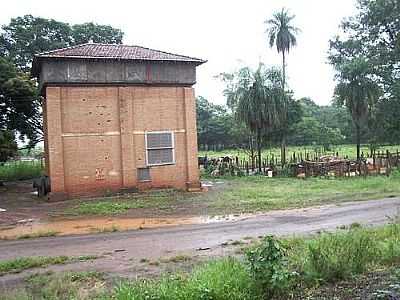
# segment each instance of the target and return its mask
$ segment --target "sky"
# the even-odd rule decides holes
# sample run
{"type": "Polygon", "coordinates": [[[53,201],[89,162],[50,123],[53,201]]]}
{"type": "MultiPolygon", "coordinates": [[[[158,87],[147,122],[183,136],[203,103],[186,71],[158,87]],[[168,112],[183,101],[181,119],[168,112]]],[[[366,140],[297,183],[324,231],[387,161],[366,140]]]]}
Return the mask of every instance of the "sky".
{"type": "Polygon", "coordinates": [[[225,99],[222,93],[224,87],[221,81],[214,77],[222,72],[233,72],[244,65],[256,68],[260,61],[269,66],[281,64],[281,57],[274,48],[268,48],[265,20],[272,17],[273,13],[284,7],[296,16],[293,24],[301,29],[301,33],[297,36],[298,46],[290,51],[287,60],[288,87],[293,90],[296,98],[309,97],[322,106],[331,102],[334,86],[334,73],[332,68],[327,62],[327,53],[330,39],[339,33],[339,25],[342,19],[356,14],[355,0],[250,0],[246,1],[228,0],[204,0],[200,1],[186,0],[132,0],[128,1],[118,0],[71,0],[65,1],[43,0],[14,0],[2,5],[0,12],[0,24],[8,24],[11,18],[27,14],[54,19],[72,24],[90,22],[109,25],[119,28],[125,33],[124,44],[137,45],[205,59],[209,61],[197,69],[196,95],[200,95],[217,104],[225,104],[225,99]]]}

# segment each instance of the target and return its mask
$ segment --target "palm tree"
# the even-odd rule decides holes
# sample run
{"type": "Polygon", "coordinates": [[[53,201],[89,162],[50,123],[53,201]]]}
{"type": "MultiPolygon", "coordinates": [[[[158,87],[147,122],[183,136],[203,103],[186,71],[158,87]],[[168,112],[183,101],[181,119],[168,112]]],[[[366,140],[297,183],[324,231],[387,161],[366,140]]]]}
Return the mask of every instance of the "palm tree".
{"type": "Polygon", "coordinates": [[[362,58],[357,58],[350,61],[342,63],[336,67],[338,72],[336,77],[339,82],[335,89],[336,103],[346,106],[352,117],[356,132],[357,156],[357,160],[360,160],[360,156],[361,134],[362,128],[366,123],[369,113],[381,94],[381,90],[379,86],[369,74],[369,66],[368,61],[362,58]]]}
{"type": "MultiPolygon", "coordinates": [[[[296,27],[291,24],[292,21],[295,17],[295,15],[290,15],[288,10],[282,7],[282,10],[278,12],[274,13],[272,18],[265,21],[267,25],[267,30],[269,45],[271,48],[275,45],[277,49],[278,53],[282,53],[282,89],[285,90],[286,80],[286,55],[293,47],[297,45],[296,35],[300,30],[296,27]]],[[[282,136],[281,155],[281,162],[283,166],[286,162],[286,140],[285,136],[282,136]]]]}
{"type": "Polygon", "coordinates": [[[261,63],[255,73],[248,68],[244,68],[238,73],[240,77],[239,82],[234,91],[234,93],[237,103],[236,112],[236,116],[239,121],[243,122],[256,138],[258,161],[258,171],[262,172],[261,154],[263,137],[268,131],[276,127],[281,120],[283,106],[281,102],[282,98],[281,77],[280,71],[275,69],[266,69],[261,63]]]}

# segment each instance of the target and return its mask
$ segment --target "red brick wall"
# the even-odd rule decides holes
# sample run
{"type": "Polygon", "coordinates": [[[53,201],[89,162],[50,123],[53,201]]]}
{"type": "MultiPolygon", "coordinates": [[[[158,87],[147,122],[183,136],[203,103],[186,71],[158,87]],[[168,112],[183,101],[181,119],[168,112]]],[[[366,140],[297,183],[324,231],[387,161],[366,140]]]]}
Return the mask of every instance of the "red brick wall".
{"type": "Polygon", "coordinates": [[[45,118],[47,133],[45,138],[47,146],[48,170],[51,180],[52,192],[65,194],[69,196],[83,194],[89,195],[122,188],[175,187],[181,189],[200,183],[197,165],[197,145],[194,90],[190,88],[176,87],[141,87],[137,86],[113,87],[71,86],[69,87],[46,87],[45,118]],[[151,182],[142,183],[137,181],[137,168],[146,167],[145,131],[174,131],[176,164],[163,166],[150,167],[151,182]]]}

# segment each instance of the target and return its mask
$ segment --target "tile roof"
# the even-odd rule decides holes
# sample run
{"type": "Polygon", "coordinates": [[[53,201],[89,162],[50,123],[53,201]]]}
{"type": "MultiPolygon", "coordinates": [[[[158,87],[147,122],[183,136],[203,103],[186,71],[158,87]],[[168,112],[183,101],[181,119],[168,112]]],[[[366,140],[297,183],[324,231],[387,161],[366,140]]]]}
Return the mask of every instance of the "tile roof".
{"type": "Polygon", "coordinates": [[[107,44],[87,43],[66,48],[58,49],[42,53],[35,55],[35,59],[44,58],[81,58],[104,59],[109,59],[151,61],[168,61],[194,63],[193,64],[199,65],[207,61],[200,59],[166,52],[138,46],[132,46],[117,44],[107,44]]]}

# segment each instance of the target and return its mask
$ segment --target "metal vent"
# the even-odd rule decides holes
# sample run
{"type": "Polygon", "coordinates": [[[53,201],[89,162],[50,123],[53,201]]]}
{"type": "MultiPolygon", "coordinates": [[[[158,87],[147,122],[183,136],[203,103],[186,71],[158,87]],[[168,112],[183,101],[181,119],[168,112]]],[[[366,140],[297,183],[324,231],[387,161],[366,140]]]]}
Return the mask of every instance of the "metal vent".
{"type": "Polygon", "coordinates": [[[138,168],[137,171],[138,180],[141,181],[151,181],[150,173],[150,169],[148,168],[138,168]]]}

